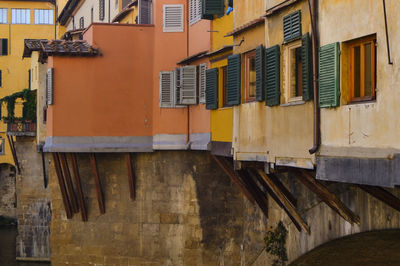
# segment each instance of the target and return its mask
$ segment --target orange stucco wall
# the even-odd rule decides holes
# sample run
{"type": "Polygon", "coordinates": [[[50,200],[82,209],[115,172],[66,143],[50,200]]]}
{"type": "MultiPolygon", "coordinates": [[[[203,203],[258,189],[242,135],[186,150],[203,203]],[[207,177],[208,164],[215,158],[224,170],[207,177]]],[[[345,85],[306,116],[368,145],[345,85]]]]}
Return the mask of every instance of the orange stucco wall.
{"type": "Polygon", "coordinates": [[[49,59],[49,67],[54,67],[54,104],[48,108],[47,136],[152,136],[152,79],[153,75],[151,58],[153,50],[154,28],[131,25],[98,25],[94,24],[86,38],[93,36],[92,44],[100,48],[102,56],[94,57],[65,57],[57,56],[49,59]]]}

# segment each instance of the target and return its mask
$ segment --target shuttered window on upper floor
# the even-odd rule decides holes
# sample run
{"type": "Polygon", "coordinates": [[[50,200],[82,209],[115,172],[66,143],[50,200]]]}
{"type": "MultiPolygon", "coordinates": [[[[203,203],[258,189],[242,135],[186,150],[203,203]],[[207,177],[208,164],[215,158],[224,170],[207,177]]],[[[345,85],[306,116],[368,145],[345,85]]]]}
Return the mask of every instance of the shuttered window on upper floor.
{"type": "Polygon", "coordinates": [[[54,18],[54,12],[53,10],[41,9],[35,9],[34,12],[34,24],[53,24],[54,18]]]}
{"type": "Polygon", "coordinates": [[[283,27],[284,41],[287,42],[298,38],[301,37],[302,33],[301,20],[301,11],[299,10],[295,12],[288,15],[283,18],[283,27]]]}
{"type": "Polygon", "coordinates": [[[227,103],[229,106],[238,105],[241,103],[241,56],[240,54],[236,54],[228,57],[227,76],[227,103]]]}
{"type": "Polygon", "coordinates": [[[203,103],[202,104],[206,103],[206,95],[205,97],[206,91],[206,76],[207,64],[203,63],[199,65],[198,70],[198,81],[199,87],[199,103],[203,103]]]}
{"type": "Polygon", "coordinates": [[[54,87],[53,89],[54,82],[53,84],[54,78],[54,70],[55,69],[51,68],[47,70],[46,77],[46,101],[47,105],[52,105],[54,102],[53,97],[54,97],[53,93],[54,87]]]}
{"type": "Polygon", "coordinates": [[[183,32],[184,30],[184,6],[182,5],[163,5],[163,32],[183,32]]]}
{"type": "Polygon", "coordinates": [[[225,4],[225,0],[202,0],[202,18],[207,19],[213,19],[213,16],[216,15],[224,15],[225,4]]]}
{"type": "Polygon", "coordinates": [[[162,71],[159,76],[160,84],[159,99],[160,107],[173,107],[174,105],[174,89],[173,91],[174,83],[174,72],[172,71],[162,71]]]}
{"type": "Polygon", "coordinates": [[[99,20],[102,21],[104,20],[105,16],[105,0],[99,0],[99,20]]]}
{"type": "Polygon", "coordinates": [[[259,101],[264,101],[265,99],[265,49],[263,45],[261,45],[256,48],[256,100],[259,101]]]}
{"type": "Polygon", "coordinates": [[[313,99],[312,73],[312,60],[311,41],[309,33],[308,33],[302,36],[301,60],[302,62],[302,91],[303,89],[302,96],[304,101],[307,101],[313,99]]]}
{"type": "Polygon", "coordinates": [[[79,22],[79,28],[82,29],[84,28],[84,17],[80,17],[79,22]]]}
{"type": "Polygon", "coordinates": [[[0,55],[3,56],[4,56],[8,55],[8,39],[2,38],[4,39],[0,39],[0,55]]]}
{"type": "Polygon", "coordinates": [[[208,69],[206,72],[206,109],[211,110],[217,109],[218,107],[218,85],[219,81],[218,72],[218,68],[211,68],[213,69],[208,69]]]}
{"type": "Polygon", "coordinates": [[[138,4],[138,8],[139,12],[138,13],[138,23],[141,24],[152,24],[152,0],[139,0],[138,4]]]}
{"type": "Polygon", "coordinates": [[[191,25],[201,20],[202,10],[202,0],[189,0],[189,21],[190,25],[191,25]]]}
{"type": "Polygon", "coordinates": [[[319,106],[322,108],[335,107],[339,106],[340,96],[340,87],[339,83],[340,79],[340,60],[339,53],[340,55],[339,43],[333,43],[320,47],[319,54],[319,106]]]}
{"type": "Polygon", "coordinates": [[[11,23],[14,24],[30,24],[30,9],[12,9],[11,16],[11,23]]]}
{"type": "Polygon", "coordinates": [[[181,84],[180,91],[180,104],[189,105],[193,105],[197,103],[197,67],[195,66],[183,66],[180,70],[180,80],[181,84]]]}
{"type": "Polygon", "coordinates": [[[8,9],[6,8],[0,8],[0,24],[6,24],[8,23],[8,19],[6,18],[8,18],[7,13],[8,9]]]}
{"type": "Polygon", "coordinates": [[[266,89],[265,93],[266,103],[267,106],[273,106],[281,104],[280,103],[280,48],[279,44],[266,49],[265,59],[265,79],[266,89]]]}

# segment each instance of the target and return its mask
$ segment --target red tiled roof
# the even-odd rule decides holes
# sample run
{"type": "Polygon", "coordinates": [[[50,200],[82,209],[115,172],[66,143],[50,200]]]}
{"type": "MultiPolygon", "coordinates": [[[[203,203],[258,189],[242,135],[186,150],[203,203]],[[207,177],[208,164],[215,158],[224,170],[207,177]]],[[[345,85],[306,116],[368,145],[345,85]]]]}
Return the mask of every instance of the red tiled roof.
{"type": "Polygon", "coordinates": [[[265,19],[263,17],[259,17],[261,18],[258,18],[242,25],[238,27],[232,31],[226,34],[225,37],[236,35],[240,33],[249,29],[250,28],[262,23],[264,23],[265,19]]]}

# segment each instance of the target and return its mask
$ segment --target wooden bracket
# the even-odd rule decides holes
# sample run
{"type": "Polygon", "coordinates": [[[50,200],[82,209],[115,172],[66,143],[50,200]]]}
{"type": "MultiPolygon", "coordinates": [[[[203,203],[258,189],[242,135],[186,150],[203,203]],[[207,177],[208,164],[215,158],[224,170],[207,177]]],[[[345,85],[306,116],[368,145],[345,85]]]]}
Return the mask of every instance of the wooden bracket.
{"type": "Polygon", "coordinates": [[[290,217],[292,217],[301,228],[302,229],[309,234],[310,234],[310,228],[298,212],[295,207],[291,202],[267,174],[262,170],[258,168],[257,172],[263,179],[269,188],[276,196],[284,207],[284,209],[290,217]]]}
{"type": "Polygon", "coordinates": [[[131,200],[135,200],[135,177],[132,165],[131,159],[131,155],[130,153],[126,153],[126,166],[127,168],[129,185],[130,197],[131,200]]]}
{"type": "Polygon", "coordinates": [[[255,201],[262,211],[267,218],[268,218],[268,198],[267,196],[260,188],[252,178],[246,170],[240,170],[238,174],[239,178],[240,177],[247,188],[247,189],[251,194],[255,200],[255,201]]]}
{"type": "Polygon", "coordinates": [[[352,224],[356,223],[356,224],[360,225],[360,219],[358,215],[357,215],[344,204],[335,194],[331,192],[323,185],[314,178],[310,173],[305,170],[292,170],[292,171],[301,183],[302,183],[310,190],[314,193],[332,209],[336,212],[343,218],[347,221],[352,224]]]}
{"type": "Polygon", "coordinates": [[[59,158],[61,162],[62,169],[64,176],[65,181],[66,183],[69,196],[72,206],[72,210],[74,213],[78,213],[79,212],[79,208],[76,197],[72,182],[70,173],[67,160],[66,161],[66,157],[64,153],[59,153],[59,158]]]}
{"type": "Polygon", "coordinates": [[[97,196],[99,207],[100,213],[103,214],[105,213],[105,209],[104,198],[102,189],[99,176],[96,160],[95,154],[93,153],[90,154],[90,159],[93,173],[94,177],[95,184],[96,188],[97,196]]]}
{"type": "Polygon", "coordinates": [[[70,204],[67,193],[64,181],[63,175],[61,169],[58,153],[52,153],[55,167],[56,173],[58,180],[59,185],[62,196],[63,202],[65,209],[68,220],[72,218],[72,213],[70,204]]]}
{"type": "Polygon", "coordinates": [[[12,154],[15,165],[17,169],[17,173],[20,174],[21,172],[20,166],[19,164],[17,155],[15,147],[15,143],[13,137],[14,136],[11,136],[7,135],[7,137],[12,154]]]}
{"type": "Polygon", "coordinates": [[[73,173],[74,175],[75,185],[77,190],[79,206],[81,211],[82,219],[82,221],[88,221],[86,205],[85,204],[83,191],[82,187],[81,180],[78,167],[76,156],[74,153],[71,153],[70,158],[72,162],[73,173]]]}
{"type": "Polygon", "coordinates": [[[381,201],[394,209],[398,211],[400,211],[400,199],[398,198],[388,191],[381,187],[372,186],[364,185],[358,185],[361,189],[368,193],[375,198],[381,201]]]}

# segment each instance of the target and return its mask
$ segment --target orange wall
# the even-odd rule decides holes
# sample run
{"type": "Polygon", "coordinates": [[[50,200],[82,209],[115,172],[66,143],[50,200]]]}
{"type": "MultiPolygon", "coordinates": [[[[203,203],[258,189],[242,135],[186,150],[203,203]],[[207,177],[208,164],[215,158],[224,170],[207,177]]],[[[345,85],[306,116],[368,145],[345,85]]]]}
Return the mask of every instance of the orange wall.
{"type": "Polygon", "coordinates": [[[47,136],[152,136],[152,82],[153,77],[152,66],[153,39],[154,28],[132,25],[112,25],[94,24],[85,38],[93,36],[93,44],[99,47],[102,55],[97,57],[65,57],[57,56],[49,60],[49,66],[54,65],[54,105],[50,106],[48,111],[47,136]]]}

